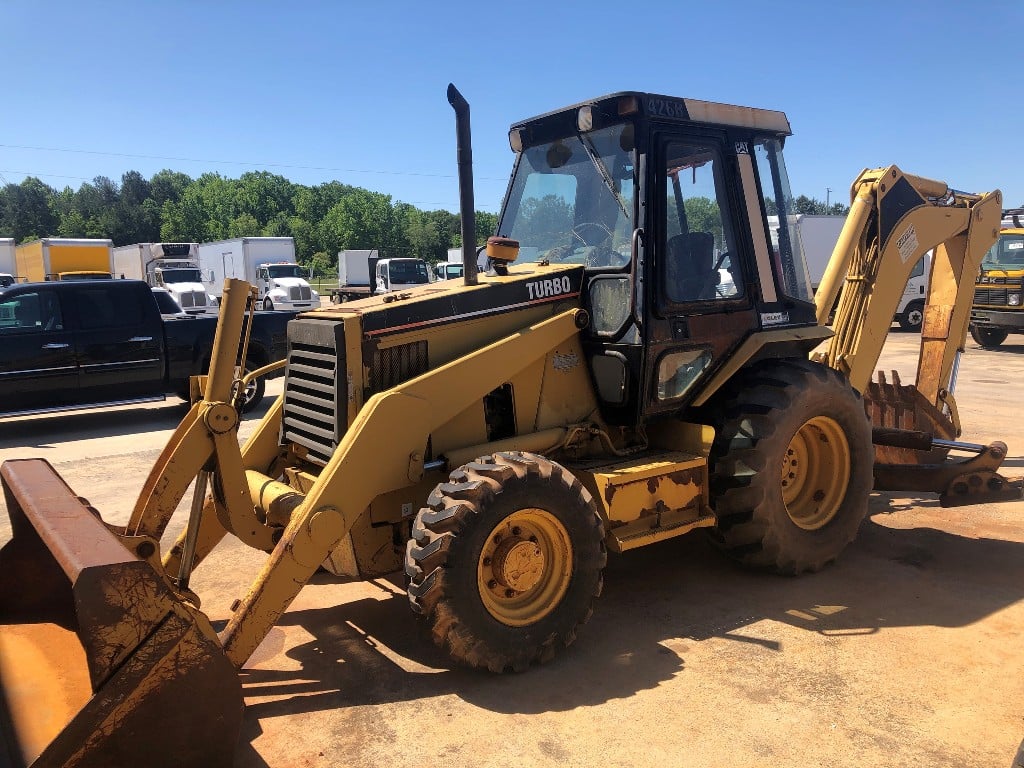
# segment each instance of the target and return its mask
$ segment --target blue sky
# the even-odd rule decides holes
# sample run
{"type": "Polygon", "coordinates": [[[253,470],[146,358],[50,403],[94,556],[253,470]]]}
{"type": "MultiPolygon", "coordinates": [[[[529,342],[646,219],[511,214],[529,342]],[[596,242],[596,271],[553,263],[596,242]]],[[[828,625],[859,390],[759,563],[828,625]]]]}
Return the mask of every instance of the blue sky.
{"type": "Polygon", "coordinates": [[[453,81],[471,103],[477,209],[497,212],[513,160],[506,132],[513,121],[618,90],[637,90],[786,111],[794,131],[786,150],[793,192],[822,199],[847,200],[849,185],[862,168],[897,164],[910,173],[939,178],[964,191],[1004,190],[1004,205],[1024,205],[1024,99],[1020,94],[1024,2],[812,2],[561,2],[476,3],[372,2],[60,2],[5,0],[0,7],[3,55],[0,78],[0,184],[35,175],[53,187],[77,186],[100,174],[116,180],[133,168],[147,177],[164,167],[197,176],[211,170],[233,178],[248,170],[268,170],[307,185],[336,180],[377,191],[425,209],[458,210],[454,121],[444,90],[453,81]]]}

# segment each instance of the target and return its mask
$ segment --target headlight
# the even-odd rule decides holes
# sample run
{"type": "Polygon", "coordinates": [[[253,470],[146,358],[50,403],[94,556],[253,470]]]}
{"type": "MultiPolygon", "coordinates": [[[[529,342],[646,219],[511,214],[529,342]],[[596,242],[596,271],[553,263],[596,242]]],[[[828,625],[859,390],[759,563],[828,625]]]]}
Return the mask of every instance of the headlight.
{"type": "Polygon", "coordinates": [[[1017,293],[1012,293],[1008,295],[1008,305],[1013,306],[1019,306],[1021,303],[1021,294],[1017,293]]]}

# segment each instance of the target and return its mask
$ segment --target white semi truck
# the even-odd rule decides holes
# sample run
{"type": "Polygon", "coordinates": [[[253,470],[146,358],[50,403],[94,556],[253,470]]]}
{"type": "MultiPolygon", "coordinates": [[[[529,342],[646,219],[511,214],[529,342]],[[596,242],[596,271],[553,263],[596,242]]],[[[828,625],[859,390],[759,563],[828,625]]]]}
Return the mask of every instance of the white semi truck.
{"type": "Polygon", "coordinates": [[[259,306],[265,310],[281,309],[300,310],[320,307],[320,296],[308,283],[309,271],[296,262],[294,240],[289,237],[246,237],[198,244],[199,265],[207,292],[219,304],[225,278],[243,279],[257,287],[259,306]]]}
{"type": "Polygon", "coordinates": [[[205,290],[199,268],[197,243],[139,243],[113,248],[114,277],[144,280],[153,288],[165,288],[187,314],[200,314],[218,311],[205,290]]]}

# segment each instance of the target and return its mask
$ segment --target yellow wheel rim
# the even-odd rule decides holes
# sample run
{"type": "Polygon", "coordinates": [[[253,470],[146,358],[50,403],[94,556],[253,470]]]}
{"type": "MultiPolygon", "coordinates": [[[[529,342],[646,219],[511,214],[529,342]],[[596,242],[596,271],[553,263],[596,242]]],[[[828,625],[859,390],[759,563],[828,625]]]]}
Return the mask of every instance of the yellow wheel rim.
{"type": "Polygon", "coordinates": [[[783,499],[789,516],[795,525],[806,530],[817,530],[825,526],[834,518],[842,503],[849,483],[851,459],[849,445],[844,431],[834,419],[822,415],[806,421],[793,437],[782,460],[781,475],[783,499]]]}
{"type": "Polygon", "coordinates": [[[502,521],[490,534],[478,560],[478,588],[484,605],[493,618],[509,626],[525,626],[537,622],[553,611],[567,591],[571,577],[573,554],[568,532],[552,514],[540,508],[520,509],[502,521]]]}

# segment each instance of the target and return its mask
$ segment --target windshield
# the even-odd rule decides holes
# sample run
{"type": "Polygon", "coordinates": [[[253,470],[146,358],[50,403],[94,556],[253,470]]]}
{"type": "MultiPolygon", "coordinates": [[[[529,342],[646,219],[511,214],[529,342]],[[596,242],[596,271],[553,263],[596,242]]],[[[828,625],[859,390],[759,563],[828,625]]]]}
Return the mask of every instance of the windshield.
{"type": "Polygon", "coordinates": [[[153,294],[160,310],[161,314],[178,314],[182,313],[182,309],[170,294],[162,291],[154,291],[153,294]]]}
{"type": "Polygon", "coordinates": [[[418,260],[410,260],[408,261],[391,261],[389,264],[389,272],[391,284],[418,284],[430,282],[427,270],[426,263],[418,260]]]}
{"type": "Polygon", "coordinates": [[[633,230],[634,168],[633,127],[628,124],[614,126],[525,149],[518,163],[498,232],[520,242],[520,260],[578,263],[594,268],[621,267],[629,262],[633,230]]]}
{"type": "Polygon", "coordinates": [[[196,268],[176,268],[174,269],[164,269],[157,272],[161,277],[161,282],[165,284],[186,283],[198,283],[202,281],[200,270],[196,268]]]}
{"type": "Polygon", "coordinates": [[[265,265],[270,278],[305,278],[308,272],[302,267],[296,264],[283,264],[281,265],[265,265]]]}
{"type": "Polygon", "coordinates": [[[983,257],[981,267],[982,271],[995,271],[1018,270],[1024,269],[1024,233],[1018,234],[1002,233],[996,242],[983,257]]]}

